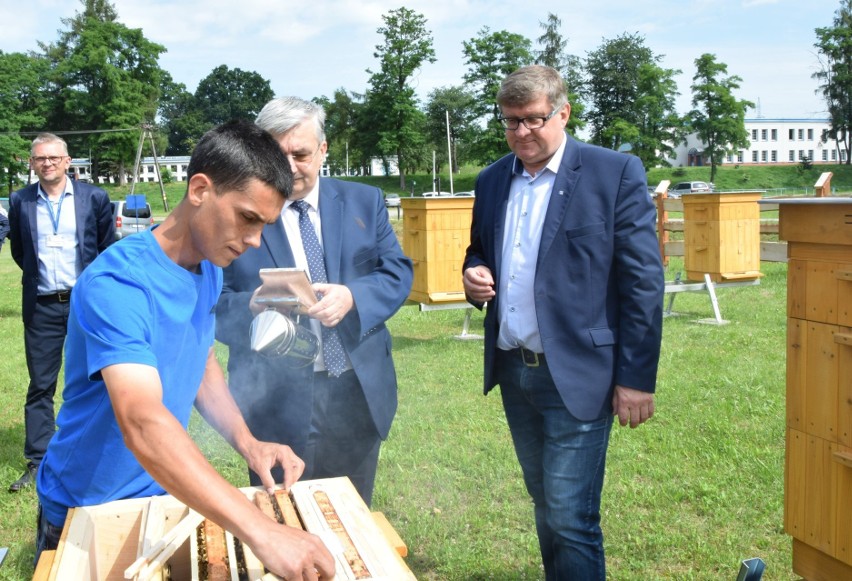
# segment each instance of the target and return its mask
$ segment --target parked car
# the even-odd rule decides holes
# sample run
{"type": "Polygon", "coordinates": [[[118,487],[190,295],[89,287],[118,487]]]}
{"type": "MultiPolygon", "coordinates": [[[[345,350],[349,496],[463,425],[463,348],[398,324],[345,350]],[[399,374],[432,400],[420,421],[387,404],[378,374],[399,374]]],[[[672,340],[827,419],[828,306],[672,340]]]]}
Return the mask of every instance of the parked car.
{"type": "Polygon", "coordinates": [[[434,191],[430,192],[424,192],[421,197],[450,197],[453,195],[449,192],[441,191],[434,191]]]}
{"type": "Polygon", "coordinates": [[[135,233],[148,229],[154,225],[154,219],[150,204],[145,201],[144,196],[135,196],[128,196],[128,200],[112,201],[113,217],[115,221],[115,229],[116,241],[135,233]]]}
{"type": "Polygon", "coordinates": [[[713,191],[713,187],[709,183],[701,181],[691,181],[689,182],[681,182],[669,189],[669,197],[676,198],[685,193],[707,193],[713,191]]]}
{"type": "Polygon", "coordinates": [[[401,199],[399,194],[393,193],[385,194],[384,202],[386,207],[390,208],[391,207],[399,207],[401,204],[401,199]]]}
{"type": "Polygon", "coordinates": [[[456,192],[454,193],[454,197],[475,197],[475,192],[473,191],[459,191],[461,192],[456,192]]]}

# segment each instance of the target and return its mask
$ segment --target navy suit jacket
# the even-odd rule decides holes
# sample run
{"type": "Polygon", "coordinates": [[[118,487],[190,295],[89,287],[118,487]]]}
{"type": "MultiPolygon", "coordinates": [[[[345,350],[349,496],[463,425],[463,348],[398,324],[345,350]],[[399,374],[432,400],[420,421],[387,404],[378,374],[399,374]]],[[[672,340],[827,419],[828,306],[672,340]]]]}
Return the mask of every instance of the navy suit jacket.
{"type": "MultiPolygon", "coordinates": [[[[379,188],[321,177],[319,188],[319,209],[321,217],[323,246],[329,283],[346,285],[353,295],[354,306],[337,327],[369,406],[373,421],[381,437],[387,437],[397,406],[397,381],[391,353],[391,338],[385,324],[409,296],[413,276],[412,263],[403,253],[393,230],[379,188]]],[[[217,309],[217,339],[229,346],[229,383],[256,438],[287,443],[299,454],[308,432],[311,413],[311,388],[314,367],[290,368],[282,358],[268,358],[251,352],[249,329],[253,317],[249,309],[250,296],[261,284],[259,273],[260,268],[295,267],[295,262],[281,219],[264,228],[259,249],[251,248],[224,270],[223,290],[217,309]],[[259,403],[253,409],[247,409],[246,401],[251,399],[259,403]]]]}
{"type": "MultiPolygon", "coordinates": [[[[22,270],[22,316],[25,325],[29,323],[34,313],[39,281],[37,213],[38,184],[34,183],[11,194],[9,213],[10,233],[9,237],[13,259],[22,270]]],[[[75,181],[73,185],[75,214],[77,227],[78,257],[82,268],[86,267],[116,239],[111,204],[107,193],[102,189],[84,182],[75,181]]]]}
{"type": "MultiPolygon", "coordinates": [[[[534,282],[534,297],[540,335],[549,368],[567,410],[580,420],[589,421],[612,413],[611,399],[615,384],[654,393],[661,338],[664,276],[655,229],[656,211],[647,193],[644,169],[639,158],[568,139],[544,220],[534,282]]],[[[470,243],[463,268],[484,265],[491,269],[495,282],[499,281],[506,209],[515,156],[511,153],[482,171],[477,179],[470,243]]],[[[494,372],[500,293],[488,303],[485,321],[484,386],[486,394],[496,383],[494,372]]]]}

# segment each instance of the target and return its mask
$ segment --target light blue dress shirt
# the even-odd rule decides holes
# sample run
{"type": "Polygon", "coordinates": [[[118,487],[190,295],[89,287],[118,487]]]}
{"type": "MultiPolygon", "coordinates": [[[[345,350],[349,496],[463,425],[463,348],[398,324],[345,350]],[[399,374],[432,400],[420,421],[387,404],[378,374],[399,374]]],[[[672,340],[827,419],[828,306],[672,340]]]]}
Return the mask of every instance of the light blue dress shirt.
{"type": "Polygon", "coordinates": [[[496,347],[506,350],[522,347],[538,353],[544,352],[539,332],[534,296],[534,283],[542,230],[556,176],[562,159],[567,140],[565,139],[544,168],[532,176],[523,167],[522,163],[516,158],[506,211],[499,286],[499,329],[496,347]]]}
{"type": "Polygon", "coordinates": [[[64,192],[58,202],[51,202],[39,184],[37,203],[38,262],[39,276],[38,295],[51,294],[73,288],[82,269],[82,262],[77,249],[78,245],[74,194],[72,181],[66,178],[64,192]]]}

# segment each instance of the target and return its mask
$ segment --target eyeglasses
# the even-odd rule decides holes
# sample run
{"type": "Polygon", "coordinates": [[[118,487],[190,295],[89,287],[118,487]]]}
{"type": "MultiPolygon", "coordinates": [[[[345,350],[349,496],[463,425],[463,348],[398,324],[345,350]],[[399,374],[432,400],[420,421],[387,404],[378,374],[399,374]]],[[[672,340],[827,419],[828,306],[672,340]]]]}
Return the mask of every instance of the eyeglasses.
{"type": "Polygon", "coordinates": [[[36,157],[31,157],[32,162],[39,165],[43,165],[49,162],[54,165],[58,165],[66,156],[38,156],[36,157]]]}
{"type": "Polygon", "coordinates": [[[546,116],[534,116],[522,118],[508,117],[503,117],[497,118],[506,130],[516,131],[522,123],[528,130],[534,130],[539,129],[545,125],[561,108],[557,108],[546,116]]]}
{"type": "Polygon", "coordinates": [[[316,154],[319,150],[322,144],[320,143],[315,150],[311,153],[305,153],[301,152],[293,153],[286,153],[285,155],[293,161],[294,163],[302,165],[309,164],[314,158],[316,154]]]}

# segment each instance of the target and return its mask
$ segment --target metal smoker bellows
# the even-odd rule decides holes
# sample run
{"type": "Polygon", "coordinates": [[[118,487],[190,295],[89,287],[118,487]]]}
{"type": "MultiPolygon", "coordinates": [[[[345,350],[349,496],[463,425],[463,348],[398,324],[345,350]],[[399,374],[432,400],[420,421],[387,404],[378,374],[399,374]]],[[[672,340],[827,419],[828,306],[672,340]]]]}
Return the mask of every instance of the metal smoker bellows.
{"type": "Polygon", "coordinates": [[[259,313],[252,321],[250,332],[250,342],[252,350],[268,357],[285,357],[288,363],[295,367],[302,367],[312,364],[317,358],[319,351],[319,340],[311,330],[301,325],[287,316],[273,309],[267,309],[259,313]]]}

